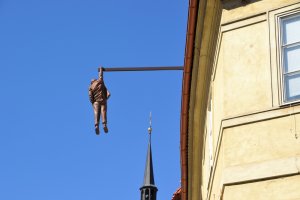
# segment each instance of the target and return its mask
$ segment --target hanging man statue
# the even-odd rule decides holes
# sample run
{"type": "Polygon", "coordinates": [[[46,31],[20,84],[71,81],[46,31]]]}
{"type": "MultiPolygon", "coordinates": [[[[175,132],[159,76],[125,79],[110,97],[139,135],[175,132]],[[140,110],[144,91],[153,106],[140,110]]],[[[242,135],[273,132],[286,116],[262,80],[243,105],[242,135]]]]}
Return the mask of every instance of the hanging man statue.
{"type": "Polygon", "coordinates": [[[91,104],[92,102],[94,112],[95,130],[95,131],[98,136],[100,132],[99,130],[100,112],[101,114],[102,121],[104,132],[106,133],[108,132],[107,121],[107,100],[110,96],[110,94],[106,87],[104,83],[103,76],[103,69],[101,66],[99,74],[99,79],[92,79],[91,82],[89,89],[89,97],[91,104]]]}

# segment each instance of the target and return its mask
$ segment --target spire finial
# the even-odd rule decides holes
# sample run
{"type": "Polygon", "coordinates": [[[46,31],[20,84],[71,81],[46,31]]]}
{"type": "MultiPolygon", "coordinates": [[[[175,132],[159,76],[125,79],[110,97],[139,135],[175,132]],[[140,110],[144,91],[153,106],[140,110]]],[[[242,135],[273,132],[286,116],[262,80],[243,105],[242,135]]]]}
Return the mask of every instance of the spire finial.
{"type": "Polygon", "coordinates": [[[152,114],[150,111],[150,119],[149,123],[150,125],[148,129],[148,132],[151,136],[152,130],[152,114]]]}

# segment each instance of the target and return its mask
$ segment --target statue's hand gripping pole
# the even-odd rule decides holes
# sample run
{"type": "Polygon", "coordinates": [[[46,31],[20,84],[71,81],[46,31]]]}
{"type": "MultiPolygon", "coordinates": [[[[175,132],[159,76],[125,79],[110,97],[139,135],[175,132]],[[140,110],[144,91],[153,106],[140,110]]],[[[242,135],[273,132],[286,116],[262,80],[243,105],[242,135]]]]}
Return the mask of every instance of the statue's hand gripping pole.
{"type": "Polygon", "coordinates": [[[100,66],[99,68],[99,72],[98,77],[99,75],[99,80],[103,80],[103,73],[104,69],[103,66],[100,66]]]}

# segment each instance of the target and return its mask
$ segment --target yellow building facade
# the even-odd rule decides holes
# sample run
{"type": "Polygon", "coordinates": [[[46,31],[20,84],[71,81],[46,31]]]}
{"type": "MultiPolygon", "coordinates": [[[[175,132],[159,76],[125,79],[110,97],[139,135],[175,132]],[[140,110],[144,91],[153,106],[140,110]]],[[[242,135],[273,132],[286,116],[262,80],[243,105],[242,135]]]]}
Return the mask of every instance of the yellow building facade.
{"type": "Polygon", "coordinates": [[[181,122],[181,148],[182,200],[218,199],[235,200],[263,200],[268,199],[277,200],[300,200],[300,0],[190,0],[184,70],[181,122]]]}

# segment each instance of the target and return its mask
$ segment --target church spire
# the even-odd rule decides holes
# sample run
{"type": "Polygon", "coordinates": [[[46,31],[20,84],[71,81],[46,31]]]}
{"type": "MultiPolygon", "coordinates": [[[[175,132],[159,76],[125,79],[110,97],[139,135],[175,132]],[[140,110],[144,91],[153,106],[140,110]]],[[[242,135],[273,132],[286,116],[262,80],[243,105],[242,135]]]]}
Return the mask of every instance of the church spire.
{"type": "Polygon", "coordinates": [[[143,186],[140,188],[141,192],[141,200],[156,200],[156,193],[158,189],[156,188],[154,178],[153,167],[152,158],[151,143],[152,125],[152,117],[150,112],[150,125],[148,129],[149,136],[148,149],[147,153],[145,170],[144,175],[144,179],[143,186]]]}

